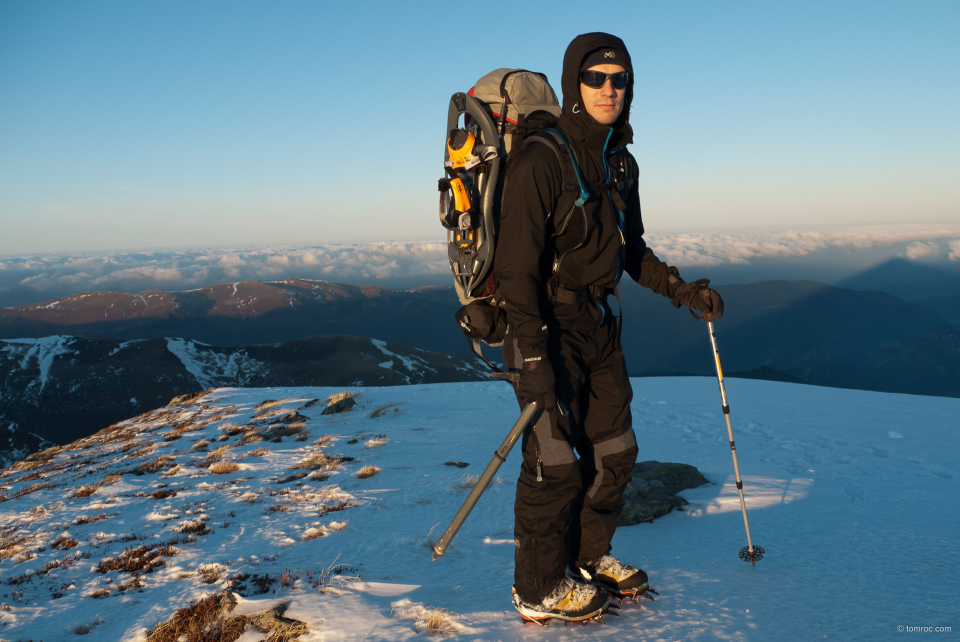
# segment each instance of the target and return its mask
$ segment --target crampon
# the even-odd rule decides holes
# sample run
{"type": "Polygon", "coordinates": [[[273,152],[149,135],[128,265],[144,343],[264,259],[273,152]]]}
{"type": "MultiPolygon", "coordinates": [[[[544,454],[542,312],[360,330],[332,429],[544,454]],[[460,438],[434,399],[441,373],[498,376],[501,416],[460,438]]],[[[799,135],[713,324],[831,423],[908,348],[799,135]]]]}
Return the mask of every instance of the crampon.
{"type": "Polygon", "coordinates": [[[642,598],[652,601],[656,600],[651,594],[659,596],[659,592],[645,584],[643,586],[627,591],[618,591],[607,588],[604,589],[612,600],[616,600],[618,605],[622,606],[624,599],[631,601],[642,608],[640,600],[642,598]]]}

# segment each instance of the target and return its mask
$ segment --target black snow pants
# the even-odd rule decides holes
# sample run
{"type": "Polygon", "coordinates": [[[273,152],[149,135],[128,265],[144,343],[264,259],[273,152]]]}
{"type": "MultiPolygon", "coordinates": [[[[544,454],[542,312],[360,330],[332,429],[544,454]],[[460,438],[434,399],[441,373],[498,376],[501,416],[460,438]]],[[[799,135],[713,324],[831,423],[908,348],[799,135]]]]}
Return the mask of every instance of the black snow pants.
{"type": "MultiPolygon", "coordinates": [[[[555,394],[569,406],[570,414],[565,418],[556,410],[543,414],[537,424],[522,435],[523,460],[517,486],[515,505],[515,589],[523,601],[540,603],[564,576],[566,566],[587,562],[608,553],[638,452],[630,410],[632,391],[621,352],[617,348],[617,323],[609,323],[595,330],[550,332],[548,351],[555,377],[555,394]]],[[[509,368],[518,370],[523,360],[509,331],[504,343],[504,363],[509,368]]]]}

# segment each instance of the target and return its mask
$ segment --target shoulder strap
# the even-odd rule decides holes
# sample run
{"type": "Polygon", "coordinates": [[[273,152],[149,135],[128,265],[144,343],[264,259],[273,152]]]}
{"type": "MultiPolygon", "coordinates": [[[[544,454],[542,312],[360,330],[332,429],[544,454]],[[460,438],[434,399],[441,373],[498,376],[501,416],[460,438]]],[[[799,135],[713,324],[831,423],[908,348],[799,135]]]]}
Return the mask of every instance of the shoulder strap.
{"type": "Polygon", "coordinates": [[[547,128],[525,139],[523,143],[524,148],[531,144],[536,143],[547,145],[554,153],[562,169],[565,165],[561,151],[566,154],[570,162],[576,182],[575,187],[580,194],[576,201],[576,206],[582,206],[590,198],[591,193],[583,179],[578,159],[575,151],[569,145],[561,133],[554,128],[547,128]]]}
{"type": "Polygon", "coordinates": [[[562,169],[564,164],[564,162],[560,152],[554,143],[539,135],[534,135],[526,138],[523,143],[522,147],[525,148],[533,143],[540,143],[545,145],[551,149],[556,157],[562,169]]]}
{"type": "Polygon", "coordinates": [[[546,128],[540,133],[550,135],[556,141],[568,156],[572,165],[579,189],[580,195],[576,201],[576,205],[582,207],[591,195],[587,188],[583,179],[579,161],[575,152],[563,136],[557,129],[551,128],[546,128]]]}

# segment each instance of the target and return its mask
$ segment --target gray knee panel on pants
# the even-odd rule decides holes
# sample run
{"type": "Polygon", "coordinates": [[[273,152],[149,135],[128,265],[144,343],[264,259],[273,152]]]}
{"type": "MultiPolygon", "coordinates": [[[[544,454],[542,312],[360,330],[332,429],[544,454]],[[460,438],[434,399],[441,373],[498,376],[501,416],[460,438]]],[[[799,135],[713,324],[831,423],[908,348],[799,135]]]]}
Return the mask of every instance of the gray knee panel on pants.
{"type": "Polygon", "coordinates": [[[605,471],[603,464],[603,458],[609,456],[627,452],[632,449],[638,449],[634,432],[632,428],[618,436],[593,445],[594,460],[597,473],[594,480],[586,494],[588,498],[593,498],[604,482],[605,471]]]}

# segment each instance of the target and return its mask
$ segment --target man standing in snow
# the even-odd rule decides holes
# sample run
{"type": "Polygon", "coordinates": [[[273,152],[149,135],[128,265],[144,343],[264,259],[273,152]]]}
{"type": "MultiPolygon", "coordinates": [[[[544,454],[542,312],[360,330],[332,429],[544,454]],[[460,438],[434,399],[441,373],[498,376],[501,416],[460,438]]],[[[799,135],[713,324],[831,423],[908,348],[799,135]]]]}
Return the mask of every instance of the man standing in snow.
{"type": "Polygon", "coordinates": [[[638,451],[630,414],[632,391],[620,346],[618,325],[606,301],[624,272],[642,285],[713,320],[723,313],[722,299],[704,283],[684,283],[676,269],[660,261],[644,243],[637,181],[638,165],[625,146],[633,141],[629,115],[633,92],[632,62],[623,41],[603,32],[575,37],[566,50],[562,70],[563,109],[557,128],[579,161],[579,178],[571,162],[548,145],[530,144],[514,160],[506,185],[495,267],[511,324],[503,349],[506,366],[521,373],[516,392],[521,405],[534,401],[548,410],[522,440],[523,459],[515,503],[516,566],[513,604],[528,621],[550,618],[578,620],[596,616],[608,606],[607,594],[635,598],[647,589],[647,573],[610,555],[611,543],[638,451]],[[571,409],[565,418],[556,411],[557,397],[571,409]]]}

